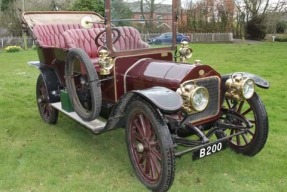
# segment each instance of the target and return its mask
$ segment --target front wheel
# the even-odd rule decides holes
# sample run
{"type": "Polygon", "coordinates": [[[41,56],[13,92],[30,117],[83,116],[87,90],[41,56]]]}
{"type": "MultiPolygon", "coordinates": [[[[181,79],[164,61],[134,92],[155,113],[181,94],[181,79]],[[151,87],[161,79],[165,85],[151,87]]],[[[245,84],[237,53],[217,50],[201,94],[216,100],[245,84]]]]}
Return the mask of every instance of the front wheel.
{"type": "Polygon", "coordinates": [[[175,158],[172,139],[167,126],[155,109],[148,104],[142,101],[133,101],[129,108],[126,121],[126,139],[129,156],[134,170],[139,180],[149,189],[153,191],[167,191],[173,183],[175,171],[175,158]]]}
{"type": "Polygon", "coordinates": [[[37,104],[40,115],[44,122],[51,124],[55,124],[57,122],[58,118],[58,110],[57,110],[50,105],[49,98],[48,89],[45,81],[41,73],[38,77],[36,85],[36,96],[37,104]]]}
{"type": "MultiPolygon", "coordinates": [[[[235,152],[245,154],[243,155],[253,156],[260,152],[263,148],[267,140],[269,127],[268,122],[268,118],[267,113],[263,104],[261,100],[255,92],[254,95],[249,99],[245,101],[236,102],[227,98],[225,100],[224,108],[227,109],[227,114],[222,118],[225,122],[240,126],[245,126],[245,123],[241,121],[237,118],[234,118],[234,114],[235,115],[242,118],[247,120],[251,123],[252,127],[247,129],[245,133],[233,137],[228,140],[229,145],[235,152]]],[[[223,137],[227,135],[237,134],[240,130],[231,128],[222,133],[217,134],[218,137],[223,137]]]]}

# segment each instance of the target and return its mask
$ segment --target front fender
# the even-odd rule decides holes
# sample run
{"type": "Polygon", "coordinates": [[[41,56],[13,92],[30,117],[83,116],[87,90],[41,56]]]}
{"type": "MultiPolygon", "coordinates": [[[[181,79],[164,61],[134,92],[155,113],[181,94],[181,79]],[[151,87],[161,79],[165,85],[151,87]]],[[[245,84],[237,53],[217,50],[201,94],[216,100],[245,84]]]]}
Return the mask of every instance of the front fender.
{"type": "MultiPolygon", "coordinates": [[[[269,82],[261,77],[257,75],[246,72],[237,72],[235,73],[240,73],[244,75],[244,76],[249,78],[253,80],[257,86],[264,89],[268,89],[270,86],[269,82]]],[[[221,85],[225,85],[226,80],[233,74],[224,74],[226,75],[222,75],[222,82],[223,84],[221,85]]]]}
{"type": "Polygon", "coordinates": [[[153,87],[148,89],[140,90],[134,90],[129,92],[122,96],[119,100],[114,106],[112,110],[109,118],[105,127],[102,131],[106,131],[114,129],[121,126],[124,126],[125,120],[126,111],[130,102],[135,99],[138,99],[138,97],[143,98],[143,99],[159,108],[160,110],[168,113],[175,112],[180,109],[183,103],[181,96],[180,96],[175,92],[169,89],[162,87],[153,87]]]}
{"type": "Polygon", "coordinates": [[[107,123],[103,131],[106,131],[114,129],[118,127],[124,126],[125,122],[126,115],[126,111],[130,102],[135,99],[141,98],[154,105],[160,109],[160,110],[168,113],[175,112],[180,109],[183,103],[181,96],[180,96],[175,92],[171,90],[164,87],[152,87],[152,88],[140,90],[134,90],[127,93],[120,98],[118,102],[114,105],[107,123]]]}
{"type": "Polygon", "coordinates": [[[142,90],[137,90],[131,91],[143,97],[150,102],[156,106],[161,110],[165,112],[174,112],[178,110],[182,107],[183,103],[183,101],[180,95],[173,91],[169,89],[164,87],[160,87],[156,86],[157,87],[154,87],[142,90]]]}

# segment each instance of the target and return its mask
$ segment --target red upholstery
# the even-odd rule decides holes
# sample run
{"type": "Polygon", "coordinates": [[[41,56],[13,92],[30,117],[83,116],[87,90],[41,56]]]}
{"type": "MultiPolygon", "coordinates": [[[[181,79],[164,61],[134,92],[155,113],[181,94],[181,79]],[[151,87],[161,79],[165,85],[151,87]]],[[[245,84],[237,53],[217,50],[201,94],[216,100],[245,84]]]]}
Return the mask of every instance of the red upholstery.
{"type": "Polygon", "coordinates": [[[131,27],[118,27],[121,33],[119,40],[116,42],[114,46],[115,46],[116,50],[122,50],[120,51],[126,50],[130,50],[144,48],[149,48],[149,46],[146,42],[142,41],[140,34],[135,28],[131,27]]]}
{"type": "MultiPolygon", "coordinates": [[[[36,38],[36,39],[41,47],[52,47],[65,48],[67,47],[65,43],[65,41],[63,35],[64,32],[71,29],[78,29],[83,28],[79,25],[81,24],[50,24],[48,25],[35,25],[33,28],[33,33],[36,38]]],[[[103,27],[103,25],[101,24],[95,24],[94,27],[103,27]]]]}
{"type": "Polygon", "coordinates": [[[98,33],[99,34],[102,30],[103,32],[104,28],[93,28],[89,29],[74,29],[65,31],[63,34],[65,41],[66,44],[68,48],[80,48],[86,51],[88,55],[92,58],[96,57],[98,56],[97,51],[98,48],[97,47],[94,40],[98,33]]]}
{"type": "MultiPolygon", "coordinates": [[[[76,48],[76,47],[84,49],[89,55],[90,57],[94,57],[97,56],[97,48],[94,41],[96,36],[102,31],[105,29],[103,28],[92,28],[90,29],[73,29],[65,31],[63,34],[66,44],[67,48],[76,48]]],[[[149,46],[148,44],[141,40],[140,34],[139,33],[135,28],[131,27],[117,27],[120,31],[120,37],[118,41],[114,44],[115,49],[123,51],[124,50],[130,50],[144,48],[148,48],[149,46]]]]}

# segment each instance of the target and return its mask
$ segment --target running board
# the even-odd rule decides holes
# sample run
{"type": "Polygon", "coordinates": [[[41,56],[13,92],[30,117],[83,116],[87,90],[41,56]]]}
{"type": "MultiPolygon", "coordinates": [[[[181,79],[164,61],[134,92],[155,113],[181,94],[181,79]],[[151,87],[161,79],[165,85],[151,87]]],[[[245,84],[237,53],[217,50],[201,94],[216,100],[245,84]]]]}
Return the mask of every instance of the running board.
{"type": "Polygon", "coordinates": [[[96,119],[92,121],[84,121],[75,113],[77,112],[68,112],[62,109],[62,107],[61,102],[57,102],[55,103],[51,103],[51,106],[60,111],[77,122],[81,124],[90,130],[94,133],[97,134],[101,132],[104,128],[106,124],[106,121],[102,119],[96,119]]]}

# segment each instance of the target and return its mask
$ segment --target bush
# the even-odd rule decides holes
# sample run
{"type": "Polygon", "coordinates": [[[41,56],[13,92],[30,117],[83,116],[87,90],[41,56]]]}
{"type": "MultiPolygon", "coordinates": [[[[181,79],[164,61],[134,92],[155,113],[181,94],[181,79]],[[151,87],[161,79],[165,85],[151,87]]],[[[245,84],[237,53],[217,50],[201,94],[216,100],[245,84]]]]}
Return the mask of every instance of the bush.
{"type": "Polygon", "coordinates": [[[275,41],[280,42],[287,42],[287,37],[277,37],[276,36],[275,41]]]}
{"type": "Polygon", "coordinates": [[[278,23],[277,21],[276,28],[276,32],[279,33],[284,33],[284,31],[287,25],[285,21],[279,21],[278,23]]]}
{"type": "Polygon", "coordinates": [[[262,15],[256,15],[258,16],[254,16],[249,22],[248,20],[247,27],[247,33],[251,39],[260,40],[264,39],[264,38],[266,34],[267,28],[265,24],[265,17],[262,15]]]}
{"type": "Polygon", "coordinates": [[[18,52],[22,50],[23,49],[19,46],[9,46],[5,48],[6,52],[12,52],[10,53],[14,52],[18,52]]]}

